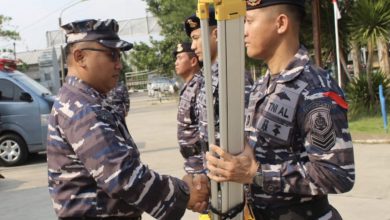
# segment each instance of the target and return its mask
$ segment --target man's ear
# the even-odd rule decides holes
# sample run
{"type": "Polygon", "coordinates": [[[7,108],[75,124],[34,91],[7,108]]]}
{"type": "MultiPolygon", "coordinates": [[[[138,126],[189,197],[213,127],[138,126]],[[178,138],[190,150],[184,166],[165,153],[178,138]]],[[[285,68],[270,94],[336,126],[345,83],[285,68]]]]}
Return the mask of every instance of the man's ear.
{"type": "Polygon", "coordinates": [[[277,31],[278,34],[284,34],[286,32],[289,27],[290,23],[289,18],[286,14],[281,14],[277,17],[276,21],[277,31]]]}
{"type": "Polygon", "coordinates": [[[212,32],[211,33],[211,37],[215,38],[216,42],[218,39],[218,33],[217,28],[213,28],[212,32]]]}
{"type": "Polygon", "coordinates": [[[191,63],[191,67],[196,67],[197,66],[199,61],[198,60],[196,57],[192,57],[190,61],[191,63]]]}
{"type": "Polygon", "coordinates": [[[73,58],[75,63],[78,63],[76,64],[82,67],[85,67],[86,66],[85,59],[85,55],[84,51],[80,50],[78,50],[76,49],[73,53],[73,58]]]}

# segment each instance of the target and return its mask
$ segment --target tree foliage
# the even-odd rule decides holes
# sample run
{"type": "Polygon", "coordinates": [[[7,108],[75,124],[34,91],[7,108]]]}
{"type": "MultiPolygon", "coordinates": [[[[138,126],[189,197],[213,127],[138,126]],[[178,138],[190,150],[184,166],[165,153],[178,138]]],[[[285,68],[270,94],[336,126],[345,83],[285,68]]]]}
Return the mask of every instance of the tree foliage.
{"type": "Polygon", "coordinates": [[[150,12],[159,19],[159,24],[162,29],[161,34],[164,38],[163,40],[159,41],[151,39],[151,45],[143,43],[136,43],[131,54],[130,62],[134,69],[139,71],[146,70],[157,70],[160,74],[170,76],[174,75],[174,58],[172,55],[173,50],[178,43],[184,41],[191,41],[185,34],[183,25],[185,18],[195,13],[197,0],[172,0],[168,1],[164,0],[144,0],[147,4],[150,12]]]}
{"type": "Polygon", "coordinates": [[[353,8],[351,12],[351,21],[349,27],[351,33],[355,40],[363,44],[367,45],[368,54],[367,67],[366,71],[367,75],[368,89],[371,100],[378,99],[374,94],[375,87],[372,83],[372,75],[373,55],[374,51],[375,43],[380,38],[388,40],[390,33],[390,2],[387,0],[360,0],[355,3],[353,8]]]}
{"type": "Polygon", "coordinates": [[[12,20],[12,18],[2,15],[0,15],[0,38],[8,39],[12,39],[15,40],[20,38],[19,33],[15,31],[9,30],[5,30],[3,26],[12,20]]]}
{"type": "MultiPolygon", "coordinates": [[[[368,88],[368,81],[367,74],[365,74],[358,78],[357,78],[348,84],[346,88],[347,95],[347,99],[350,105],[349,108],[349,115],[350,119],[356,119],[361,116],[374,115],[378,115],[380,111],[380,107],[379,99],[371,99],[368,88]]],[[[375,89],[375,97],[379,97],[379,85],[382,84],[384,91],[384,95],[386,100],[386,104],[390,102],[390,79],[384,74],[380,72],[376,72],[372,74],[371,80],[373,85],[375,89]]]]}

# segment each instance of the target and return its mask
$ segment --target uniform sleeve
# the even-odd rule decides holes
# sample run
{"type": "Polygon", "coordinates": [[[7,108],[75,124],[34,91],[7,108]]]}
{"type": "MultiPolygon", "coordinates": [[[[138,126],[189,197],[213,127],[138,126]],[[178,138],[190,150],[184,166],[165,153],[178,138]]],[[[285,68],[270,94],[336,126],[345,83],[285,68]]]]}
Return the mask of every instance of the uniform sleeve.
{"type": "Polygon", "coordinates": [[[123,85],[124,101],[125,106],[126,110],[125,108],[126,112],[125,113],[129,112],[130,108],[130,98],[129,93],[127,89],[126,85],[123,85]]]}
{"type": "Polygon", "coordinates": [[[318,195],[332,193],[341,193],[346,192],[352,189],[355,177],[353,148],[350,134],[348,130],[347,110],[343,108],[333,100],[328,97],[324,97],[313,100],[304,100],[298,109],[297,118],[299,133],[295,135],[302,137],[303,147],[288,161],[278,165],[268,165],[262,166],[264,181],[264,190],[269,193],[281,191],[287,193],[291,193],[305,195],[318,195]]]}
{"type": "Polygon", "coordinates": [[[194,155],[189,157],[185,159],[184,168],[185,172],[189,174],[196,174],[205,173],[204,162],[204,158],[203,154],[198,154],[200,155],[194,155]]]}
{"type": "Polygon", "coordinates": [[[187,185],[179,179],[159,174],[150,169],[140,161],[139,152],[130,136],[126,137],[123,132],[115,123],[114,116],[103,110],[100,112],[95,112],[88,108],[84,108],[69,118],[62,121],[64,134],[76,154],[90,174],[95,180],[99,188],[103,189],[112,198],[124,200],[129,204],[145,211],[157,219],[180,219],[184,213],[189,199],[189,195],[187,185]]]}

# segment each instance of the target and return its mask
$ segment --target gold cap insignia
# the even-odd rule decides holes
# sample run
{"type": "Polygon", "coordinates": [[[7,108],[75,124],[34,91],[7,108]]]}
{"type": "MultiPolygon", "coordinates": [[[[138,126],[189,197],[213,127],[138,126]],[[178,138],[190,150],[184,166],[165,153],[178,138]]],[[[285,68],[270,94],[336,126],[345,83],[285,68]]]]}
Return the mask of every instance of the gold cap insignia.
{"type": "Polygon", "coordinates": [[[177,47],[176,53],[177,51],[178,53],[183,51],[184,49],[182,45],[183,44],[178,44],[177,47]]]}
{"type": "Polygon", "coordinates": [[[198,25],[198,23],[193,21],[190,19],[188,19],[187,22],[189,24],[190,28],[196,28],[198,25]]]}
{"type": "Polygon", "coordinates": [[[260,4],[261,2],[261,0],[247,0],[247,5],[252,6],[256,6],[260,4]]]}

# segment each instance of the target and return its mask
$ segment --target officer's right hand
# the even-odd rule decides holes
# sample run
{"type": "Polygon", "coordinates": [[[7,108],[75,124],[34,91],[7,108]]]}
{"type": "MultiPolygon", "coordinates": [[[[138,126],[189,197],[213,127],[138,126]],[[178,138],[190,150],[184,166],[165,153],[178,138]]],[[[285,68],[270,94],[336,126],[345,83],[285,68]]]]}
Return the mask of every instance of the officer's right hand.
{"type": "Polygon", "coordinates": [[[244,151],[237,155],[232,155],[225,151],[221,148],[215,145],[210,145],[210,151],[206,153],[207,167],[210,172],[206,175],[213,180],[219,182],[226,182],[228,181],[246,184],[251,184],[260,164],[256,162],[254,154],[252,148],[248,145],[245,146],[244,151]]]}
{"type": "Polygon", "coordinates": [[[205,211],[207,209],[208,205],[209,196],[210,192],[208,184],[209,183],[207,177],[204,175],[198,175],[195,177],[192,175],[186,175],[183,177],[183,181],[186,182],[189,188],[190,192],[190,197],[189,201],[187,205],[187,208],[195,212],[199,212],[201,213],[205,211]]]}

